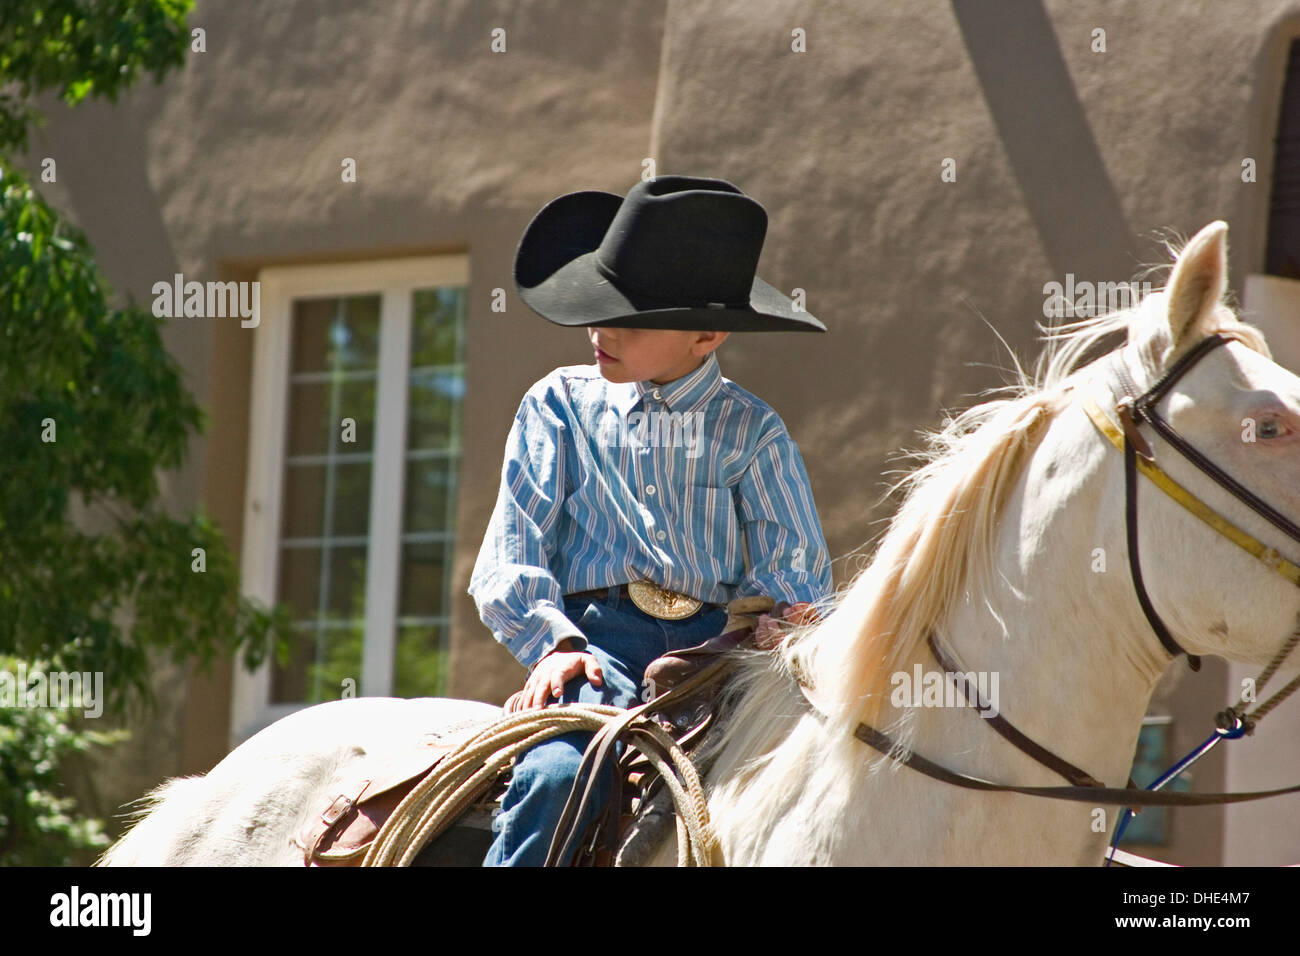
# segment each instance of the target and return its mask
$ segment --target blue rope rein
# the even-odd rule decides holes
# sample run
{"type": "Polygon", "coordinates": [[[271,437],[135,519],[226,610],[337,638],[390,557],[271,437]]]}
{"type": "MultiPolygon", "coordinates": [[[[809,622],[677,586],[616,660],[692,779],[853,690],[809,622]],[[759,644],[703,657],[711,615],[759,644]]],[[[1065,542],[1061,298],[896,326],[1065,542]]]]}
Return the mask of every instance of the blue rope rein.
{"type": "MultiPolygon", "coordinates": [[[[1219,715],[1220,721],[1227,722],[1226,718],[1231,718],[1231,725],[1226,729],[1216,726],[1214,733],[1184,757],[1175,763],[1152,783],[1145,788],[1150,791],[1160,790],[1179,776],[1198,760],[1213,749],[1222,739],[1234,740],[1246,736],[1254,727],[1230,709],[1219,715]]],[[[1125,808],[1113,839],[1108,848],[1103,866],[1109,868],[1115,850],[1118,846],[1129,823],[1136,814],[1131,808],[1125,808]]]]}
{"type": "MultiPolygon", "coordinates": [[[[1145,789],[1152,791],[1159,790],[1178,777],[1222,740],[1235,740],[1253,733],[1258,722],[1300,687],[1300,674],[1249,713],[1245,713],[1248,704],[1254,700],[1253,696],[1240,700],[1217,714],[1214,733],[1187,755],[1177,762],[1145,789]]],[[[1300,615],[1298,615],[1296,628],[1283,646],[1262,671],[1255,683],[1255,693],[1259,692],[1272,677],[1300,642],[1300,615]]],[[[1105,856],[1104,866],[1109,867],[1128,824],[1136,814],[1132,809],[1126,807],[1105,856]]]]}

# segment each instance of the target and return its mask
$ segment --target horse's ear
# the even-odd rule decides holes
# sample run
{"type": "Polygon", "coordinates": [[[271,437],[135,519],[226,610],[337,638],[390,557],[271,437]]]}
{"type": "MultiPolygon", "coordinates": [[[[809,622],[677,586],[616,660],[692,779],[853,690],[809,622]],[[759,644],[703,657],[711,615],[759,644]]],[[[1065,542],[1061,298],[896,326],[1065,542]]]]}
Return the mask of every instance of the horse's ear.
{"type": "Polygon", "coordinates": [[[1227,289],[1227,224],[1221,220],[1205,225],[1191,240],[1179,255],[1166,289],[1167,318],[1174,348],[1186,341],[1199,341],[1219,324],[1213,316],[1227,289]]]}

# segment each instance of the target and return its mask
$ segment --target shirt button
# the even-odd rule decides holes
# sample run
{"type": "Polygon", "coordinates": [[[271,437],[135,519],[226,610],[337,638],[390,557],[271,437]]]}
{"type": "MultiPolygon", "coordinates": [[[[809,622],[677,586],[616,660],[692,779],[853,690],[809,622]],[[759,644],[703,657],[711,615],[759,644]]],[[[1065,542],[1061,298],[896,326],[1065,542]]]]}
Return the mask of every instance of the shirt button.
{"type": "Polygon", "coordinates": [[[654,399],[658,401],[662,401],[662,397],[660,389],[654,389],[651,394],[654,399]]]}
{"type": "Polygon", "coordinates": [[[662,541],[666,539],[666,533],[663,529],[656,532],[656,536],[657,540],[662,541]]]}
{"type": "Polygon", "coordinates": [[[646,486],[645,491],[646,495],[653,496],[656,492],[655,485],[651,484],[646,486]]]}

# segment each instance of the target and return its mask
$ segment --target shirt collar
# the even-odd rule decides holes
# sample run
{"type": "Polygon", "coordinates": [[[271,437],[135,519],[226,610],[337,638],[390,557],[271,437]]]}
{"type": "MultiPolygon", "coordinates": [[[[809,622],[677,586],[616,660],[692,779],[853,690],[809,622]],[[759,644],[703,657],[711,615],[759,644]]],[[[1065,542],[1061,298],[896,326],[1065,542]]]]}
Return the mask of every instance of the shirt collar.
{"type": "Polygon", "coordinates": [[[711,351],[699,367],[686,375],[662,385],[646,380],[633,383],[635,390],[627,395],[633,404],[646,396],[661,402],[672,412],[688,412],[694,410],[714,395],[722,385],[722,378],[715,353],[711,351]]]}

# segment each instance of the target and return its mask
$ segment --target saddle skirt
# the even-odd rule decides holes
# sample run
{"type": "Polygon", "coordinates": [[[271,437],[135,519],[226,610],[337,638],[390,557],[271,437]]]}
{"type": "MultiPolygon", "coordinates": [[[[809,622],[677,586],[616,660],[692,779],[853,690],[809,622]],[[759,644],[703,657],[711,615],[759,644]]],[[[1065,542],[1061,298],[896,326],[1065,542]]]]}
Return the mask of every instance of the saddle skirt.
{"type": "Polygon", "coordinates": [[[331,801],[321,811],[307,818],[294,842],[304,850],[304,866],[359,866],[376,835],[401,802],[442,760],[490,721],[477,721],[437,736],[431,735],[381,750],[368,752],[341,769],[327,789],[331,801]]]}

